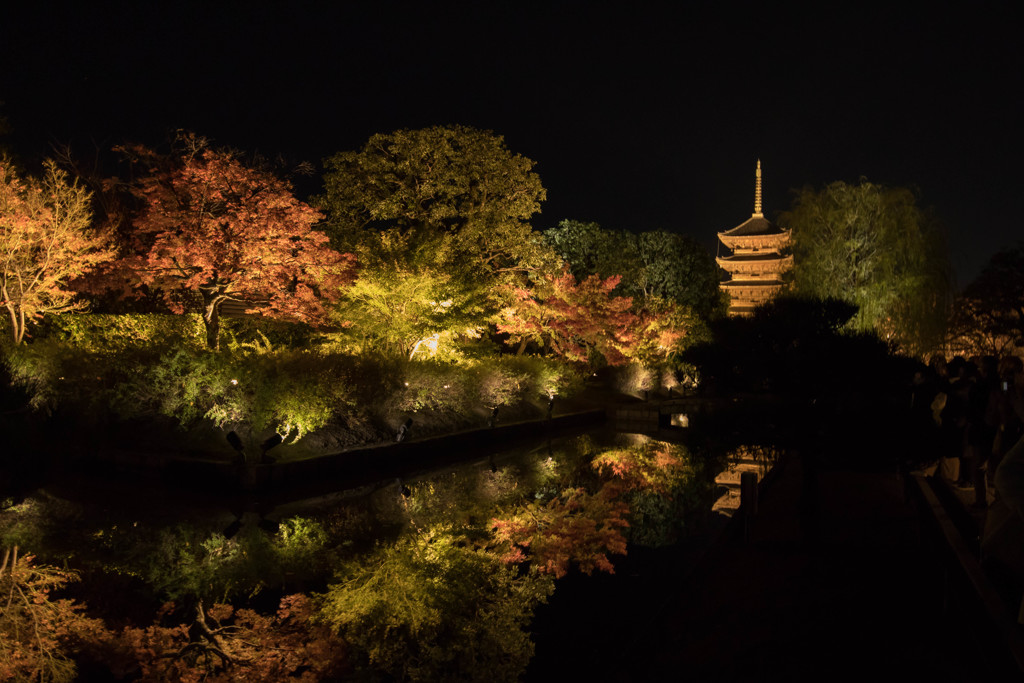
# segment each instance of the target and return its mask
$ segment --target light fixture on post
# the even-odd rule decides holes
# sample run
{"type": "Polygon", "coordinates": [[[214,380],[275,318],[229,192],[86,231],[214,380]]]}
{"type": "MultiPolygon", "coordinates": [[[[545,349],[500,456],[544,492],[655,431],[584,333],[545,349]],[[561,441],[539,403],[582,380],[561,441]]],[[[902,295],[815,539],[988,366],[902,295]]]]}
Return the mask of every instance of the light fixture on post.
{"type": "Polygon", "coordinates": [[[278,433],[276,433],[262,442],[260,446],[261,452],[261,464],[273,463],[276,460],[272,457],[267,455],[267,452],[273,448],[279,445],[283,442],[283,437],[278,433]]]}

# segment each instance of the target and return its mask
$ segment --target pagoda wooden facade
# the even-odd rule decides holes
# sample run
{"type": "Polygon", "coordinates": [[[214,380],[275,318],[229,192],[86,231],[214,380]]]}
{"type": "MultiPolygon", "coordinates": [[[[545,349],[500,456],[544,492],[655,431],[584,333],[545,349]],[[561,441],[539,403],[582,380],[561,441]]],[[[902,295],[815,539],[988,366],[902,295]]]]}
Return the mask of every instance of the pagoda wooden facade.
{"type": "Polygon", "coordinates": [[[782,277],[793,265],[792,256],[785,253],[790,241],[790,231],[781,229],[763,217],[761,197],[761,165],[757,162],[754,212],[750,218],[736,227],[718,234],[720,245],[724,245],[731,254],[726,256],[719,255],[716,262],[728,273],[719,286],[730,295],[729,315],[750,315],[755,307],[772,299],[785,286],[782,277]]]}

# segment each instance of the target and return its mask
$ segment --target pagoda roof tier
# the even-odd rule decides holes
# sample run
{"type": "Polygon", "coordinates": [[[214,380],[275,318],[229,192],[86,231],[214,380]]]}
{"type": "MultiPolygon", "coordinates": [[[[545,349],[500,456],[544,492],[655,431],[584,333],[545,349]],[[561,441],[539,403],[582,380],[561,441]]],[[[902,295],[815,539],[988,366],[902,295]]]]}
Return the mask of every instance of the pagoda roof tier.
{"type": "Polygon", "coordinates": [[[738,273],[775,272],[787,271],[792,268],[794,258],[790,255],[786,256],[774,255],[767,256],[763,255],[744,255],[729,257],[717,257],[716,261],[720,267],[732,274],[738,273]]]}
{"type": "Polygon", "coordinates": [[[762,214],[756,213],[739,225],[729,230],[719,233],[719,236],[732,236],[736,237],[754,235],[767,235],[789,233],[766,219],[762,214]]]}
{"type": "Polygon", "coordinates": [[[766,279],[764,280],[732,280],[721,282],[720,285],[723,289],[732,289],[749,288],[768,289],[782,287],[785,283],[779,279],[766,279]]]}
{"type": "Polygon", "coordinates": [[[730,234],[732,230],[718,234],[720,240],[730,249],[760,249],[765,247],[778,250],[787,245],[790,240],[790,231],[776,228],[776,232],[759,234],[730,234]]]}

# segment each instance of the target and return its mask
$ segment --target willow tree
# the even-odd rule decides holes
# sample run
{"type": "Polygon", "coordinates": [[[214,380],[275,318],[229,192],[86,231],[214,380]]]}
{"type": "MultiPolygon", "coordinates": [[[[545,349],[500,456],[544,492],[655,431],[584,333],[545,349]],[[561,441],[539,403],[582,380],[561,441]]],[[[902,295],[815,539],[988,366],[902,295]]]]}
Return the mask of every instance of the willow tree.
{"type": "Polygon", "coordinates": [[[81,307],[69,283],[97,265],[113,258],[115,253],[109,248],[109,237],[93,229],[90,192],[49,160],[42,179],[20,178],[7,162],[0,160],[0,305],[6,309],[12,342],[17,345],[23,341],[30,321],[46,314],[71,310],[81,307]]]}
{"type": "Polygon", "coordinates": [[[822,298],[835,297],[855,304],[859,309],[851,324],[858,329],[876,331],[884,338],[901,344],[911,350],[922,351],[940,339],[950,300],[950,267],[944,237],[934,218],[918,206],[914,193],[905,188],[887,187],[862,180],[857,186],[837,181],[818,191],[806,187],[798,193],[790,210],[780,216],[779,223],[791,229],[794,258],[793,281],[798,292],[822,298]]]}

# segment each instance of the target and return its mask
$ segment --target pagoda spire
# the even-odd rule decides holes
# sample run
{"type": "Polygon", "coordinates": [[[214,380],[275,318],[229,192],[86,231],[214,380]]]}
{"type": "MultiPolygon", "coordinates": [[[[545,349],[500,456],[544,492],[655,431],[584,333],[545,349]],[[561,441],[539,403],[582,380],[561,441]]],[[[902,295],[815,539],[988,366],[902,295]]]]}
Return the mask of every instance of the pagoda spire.
{"type": "Polygon", "coordinates": [[[762,208],[762,196],[761,173],[761,163],[758,158],[756,170],[755,195],[754,210],[753,217],[763,217],[762,208]]]}

